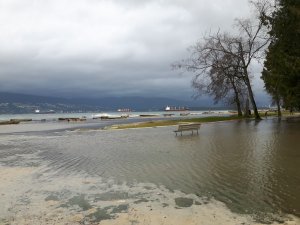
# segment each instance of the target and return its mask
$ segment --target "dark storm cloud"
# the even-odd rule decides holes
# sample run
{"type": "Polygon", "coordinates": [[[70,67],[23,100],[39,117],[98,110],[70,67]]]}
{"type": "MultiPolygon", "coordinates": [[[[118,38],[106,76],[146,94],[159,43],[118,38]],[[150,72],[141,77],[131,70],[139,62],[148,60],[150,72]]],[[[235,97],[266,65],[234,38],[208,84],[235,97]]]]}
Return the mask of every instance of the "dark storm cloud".
{"type": "Polygon", "coordinates": [[[230,29],[234,18],[247,15],[248,11],[247,0],[181,1],[177,0],[110,0],[43,0],[39,1],[31,0],[0,0],[0,87],[1,91],[22,92],[49,95],[72,96],[80,95],[85,96],[114,96],[133,95],[189,98],[193,93],[190,87],[191,75],[181,75],[169,68],[171,63],[187,56],[186,48],[193,44],[208,30],[221,28],[230,29]]]}

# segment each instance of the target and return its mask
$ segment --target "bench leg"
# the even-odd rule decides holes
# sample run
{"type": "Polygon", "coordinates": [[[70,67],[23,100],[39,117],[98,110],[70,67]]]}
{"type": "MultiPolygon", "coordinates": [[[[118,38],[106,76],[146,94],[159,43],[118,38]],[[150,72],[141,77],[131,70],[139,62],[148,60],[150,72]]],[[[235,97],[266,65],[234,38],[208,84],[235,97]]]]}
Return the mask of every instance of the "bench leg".
{"type": "Polygon", "coordinates": [[[198,134],[198,128],[197,130],[197,136],[198,134]]]}
{"type": "Polygon", "coordinates": [[[181,137],[182,135],[182,130],[181,132],[181,137]]]}
{"type": "Polygon", "coordinates": [[[193,129],[192,131],[192,136],[193,134],[193,129]]]}

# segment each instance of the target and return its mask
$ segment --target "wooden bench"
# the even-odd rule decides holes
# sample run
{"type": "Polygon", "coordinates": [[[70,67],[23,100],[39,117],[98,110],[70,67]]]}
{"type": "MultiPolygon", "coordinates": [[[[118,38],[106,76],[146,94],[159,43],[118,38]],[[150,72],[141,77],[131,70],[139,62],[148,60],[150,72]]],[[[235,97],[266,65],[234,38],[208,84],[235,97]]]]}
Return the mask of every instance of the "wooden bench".
{"type": "Polygon", "coordinates": [[[178,129],[174,131],[176,134],[177,137],[177,133],[180,132],[181,132],[181,136],[182,136],[182,132],[185,131],[192,131],[192,135],[193,135],[193,131],[196,130],[198,135],[198,130],[200,129],[200,125],[202,125],[198,123],[195,123],[191,124],[182,124],[178,125],[178,129]]]}

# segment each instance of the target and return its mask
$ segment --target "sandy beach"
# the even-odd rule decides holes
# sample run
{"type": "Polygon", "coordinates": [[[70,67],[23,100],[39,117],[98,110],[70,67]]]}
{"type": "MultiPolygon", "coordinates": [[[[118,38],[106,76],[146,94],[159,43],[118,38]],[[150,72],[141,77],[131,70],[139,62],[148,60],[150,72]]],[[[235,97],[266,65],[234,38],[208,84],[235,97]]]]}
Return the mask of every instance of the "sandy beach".
{"type": "MultiPolygon", "coordinates": [[[[188,195],[180,192],[170,192],[162,187],[158,187],[152,184],[137,184],[129,187],[125,184],[118,185],[110,183],[106,183],[96,178],[84,176],[71,176],[65,177],[57,176],[53,179],[44,179],[52,175],[44,172],[45,168],[12,167],[1,167],[0,177],[2,181],[0,187],[1,201],[0,224],[22,225],[29,224],[33,225],[48,224],[62,224],[69,225],[92,224],[111,225],[138,224],[160,224],[165,225],[170,224],[179,225],[183,224],[192,225],[213,225],[250,224],[255,225],[262,224],[255,222],[251,217],[233,213],[222,203],[212,199],[211,200],[200,198],[192,194],[188,195]]],[[[286,217],[285,225],[294,225],[299,224],[300,220],[290,215],[286,217]]],[[[282,224],[280,221],[271,224],[282,224]]]]}

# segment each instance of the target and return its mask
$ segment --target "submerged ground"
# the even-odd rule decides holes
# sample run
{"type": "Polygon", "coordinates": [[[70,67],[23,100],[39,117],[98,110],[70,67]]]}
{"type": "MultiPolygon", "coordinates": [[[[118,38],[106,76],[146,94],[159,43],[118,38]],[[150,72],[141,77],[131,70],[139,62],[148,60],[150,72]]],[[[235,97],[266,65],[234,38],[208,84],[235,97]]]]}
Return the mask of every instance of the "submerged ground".
{"type": "Polygon", "coordinates": [[[215,224],[260,224],[272,223],[299,224],[300,208],[300,179],[298,175],[300,164],[299,140],[300,134],[300,122],[296,120],[285,121],[270,118],[259,122],[251,121],[233,121],[202,124],[198,137],[188,134],[176,137],[172,131],[177,128],[173,126],[154,128],[111,130],[79,129],[69,129],[62,122],[59,126],[63,129],[44,130],[50,124],[28,124],[18,127],[1,126],[0,159],[0,206],[0,224],[215,224]]]}

